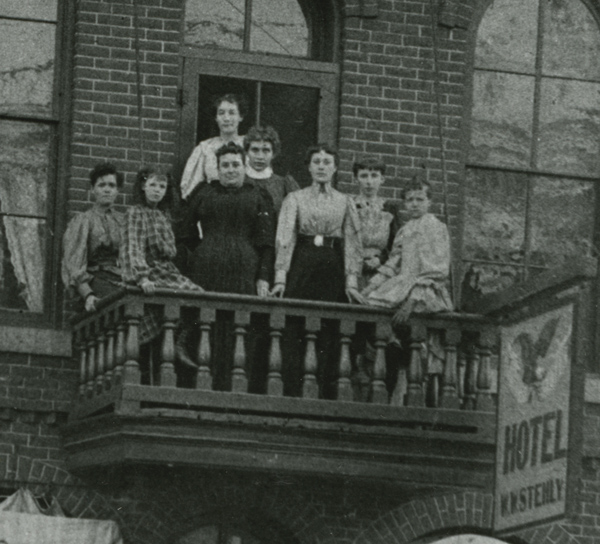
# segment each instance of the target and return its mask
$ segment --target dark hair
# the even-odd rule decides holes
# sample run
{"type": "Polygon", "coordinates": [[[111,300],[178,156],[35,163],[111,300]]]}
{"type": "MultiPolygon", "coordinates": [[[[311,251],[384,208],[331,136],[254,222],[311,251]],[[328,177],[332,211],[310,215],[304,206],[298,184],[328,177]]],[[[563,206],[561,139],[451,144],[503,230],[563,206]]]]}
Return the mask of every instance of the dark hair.
{"type": "Polygon", "coordinates": [[[227,154],[234,154],[242,156],[242,163],[246,164],[245,163],[245,154],[244,149],[240,146],[232,142],[229,142],[218,149],[215,154],[217,161],[217,167],[219,166],[221,157],[227,154]]]}
{"type": "Polygon", "coordinates": [[[384,162],[374,157],[368,157],[363,159],[355,160],[353,164],[352,170],[355,177],[357,176],[359,170],[370,170],[379,171],[384,176],[386,168],[384,162]]]}
{"type": "Polygon", "coordinates": [[[271,126],[262,127],[258,126],[253,126],[248,131],[244,139],[244,149],[246,154],[252,142],[262,141],[271,143],[274,155],[278,155],[281,148],[281,142],[277,131],[271,126]]]}
{"type": "Polygon", "coordinates": [[[305,158],[305,164],[309,164],[311,161],[313,155],[318,153],[322,151],[333,156],[334,158],[336,168],[339,166],[339,155],[337,150],[332,146],[327,143],[320,143],[316,145],[309,147],[306,153],[305,158]]]}
{"type": "Polygon", "coordinates": [[[134,195],[139,203],[145,206],[147,205],[145,194],[143,190],[145,182],[152,177],[156,176],[165,178],[167,182],[167,190],[165,196],[158,205],[159,209],[165,212],[169,212],[175,208],[177,204],[177,190],[172,176],[170,171],[165,171],[159,167],[149,166],[145,166],[140,169],[137,174],[134,186],[134,195]]]}
{"type": "Polygon", "coordinates": [[[228,102],[236,104],[240,115],[243,119],[246,115],[247,111],[247,101],[245,97],[231,93],[219,96],[215,99],[212,104],[213,108],[213,116],[216,117],[217,110],[222,102],[228,102]]]}
{"type": "Polygon", "coordinates": [[[427,180],[426,170],[423,170],[413,175],[411,179],[405,184],[401,191],[401,195],[402,199],[405,199],[406,195],[409,191],[416,191],[425,190],[427,198],[431,199],[431,195],[432,189],[431,184],[427,180]]]}
{"type": "Polygon", "coordinates": [[[89,176],[92,187],[94,187],[99,178],[103,177],[107,175],[114,175],[116,179],[117,186],[120,190],[123,186],[124,182],[124,175],[117,170],[116,166],[111,163],[107,162],[103,162],[95,165],[93,169],[89,172],[89,176]]]}

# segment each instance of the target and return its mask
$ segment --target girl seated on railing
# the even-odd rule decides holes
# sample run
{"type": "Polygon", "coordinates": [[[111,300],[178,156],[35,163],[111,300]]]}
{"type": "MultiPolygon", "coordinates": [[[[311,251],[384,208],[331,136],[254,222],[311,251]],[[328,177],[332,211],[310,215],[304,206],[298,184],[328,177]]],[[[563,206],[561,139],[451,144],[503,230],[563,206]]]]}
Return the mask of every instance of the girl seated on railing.
{"type": "MultiPolygon", "coordinates": [[[[120,258],[123,279],[126,283],[139,286],[145,294],[151,295],[159,288],[203,292],[202,288],[181,274],[173,262],[177,252],[173,230],[171,224],[171,212],[176,196],[176,190],[170,175],[152,167],[145,167],[138,172],[134,189],[134,194],[139,202],[128,209],[122,239],[120,258]]],[[[141,341],[157,337],[160,332],[160,317],[158,308],[150,308],[143,320],[140,333],[141,341]]],[[[190,360],[177,357],[178,362],[191,366],[195,366],[190,360]]]]}
{"type": "MultiPolygon", "coordinates": [[[[424,178],[424,173],[419,173],[403,188],[402,195],[410,219],[397,233],[387,261],[380,267],[361,294],[368,305],[397,309],[391,321],[395,331],[390,343],[401,344],[396,334],[411,315],[416,313],[427,314],[454,310],[447,286],[450,270],[450,244],[447,226],[429,212],[431,201],[431,186],[424,178]]],[[[427,339],[427,355],[430,372],[437,367],[444,356],[439,336],[430,332],[427,339]]],[[[395,369],[389,369],[391,379],[395,369]]]]}

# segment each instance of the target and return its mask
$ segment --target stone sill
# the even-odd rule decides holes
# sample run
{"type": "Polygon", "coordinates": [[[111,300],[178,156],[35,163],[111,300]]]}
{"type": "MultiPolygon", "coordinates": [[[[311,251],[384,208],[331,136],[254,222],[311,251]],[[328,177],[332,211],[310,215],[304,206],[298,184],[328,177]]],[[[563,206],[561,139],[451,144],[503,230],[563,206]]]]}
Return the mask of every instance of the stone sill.
{"type": "Polygon", "coordinates": [[[34,355],[45,355],[55,357],[61,357],[70,358],[72,355],[71,336],[71,331],[63,330],[24,327],[20,327],[0,326],[0,352],[7,352],[24,353],[34,355]]]}

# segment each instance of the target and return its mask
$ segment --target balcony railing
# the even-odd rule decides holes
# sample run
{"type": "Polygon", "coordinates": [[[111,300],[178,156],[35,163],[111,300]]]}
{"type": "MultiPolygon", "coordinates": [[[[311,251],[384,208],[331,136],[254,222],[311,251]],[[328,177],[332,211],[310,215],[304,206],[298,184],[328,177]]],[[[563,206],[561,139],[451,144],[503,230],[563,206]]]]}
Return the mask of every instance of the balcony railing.
{"type": "MultiPolygon", "coordinates": [[[[355,305],[279,299],[262,299],[258,297],[211,293],[186,293],[164,290],[147,297],[132,288],[104,301],[98,311],[75,322],[73,338],[80,365],[79,397],[73,417],[84,418],[108,409],[121,410],[110,392],[119,386],[146,385],[156,390],[173,388],[205,392],[213,390],[213,371],[220,361],[213,361],[211,335],[220,310],[233,313],[234,351],[230,380],[232,393],[248,393],[248,359],[245,338],[254,315],[261,314],[268,322],[268,349],[257,355],[266,358],[267,373],[263,389],[268,397],[283,397],[285,380],[281,338],[289,318],[301,319],[303,350],[301,399],[318,399],[323,385],[318,382],[317,337],[327,324],[336,323],[337,355],[334,394],[329,396],[328,403],[355,401],[352,380],[356,354],[352,348],[357,330],[370,329],[374,353],[372,371],[368,377],[368,402],[380,405],[439,408],[488,412],[494,409],[491,357],[497,330],[493,322],[477,315],[451,313],[411,318],[407,326],[410,339],[405,353],[409,354],[405,362],[390,360],[389,349],[386,362],[386,348],[390,334],[391,311],[355,305]],[[179,324],[189,315],[198,339],[196,352],[190,354],[198,366],[195,377],[185,387],[177,388],[175,344],[179,324]],[[162,333],[160,341],[142,357],[138,331],[147,305],[152,305],[154,314],[162,315],[162,333]],[[425,347],[428,338],[433,332],[442,339],[444,355],[437,364],[428,362],[425,347]],[[399,365],[398,379],[390,394],[386,385],[386,371],[391,365],[399,365]],[[158,380],[150,378],[143,382],[141,367],[159,365],[158,380]]],[[[169,405],[178,404],[175,397],[169,405]]],[[[135,408],[129,403],[128,413],[135,408]]]]}

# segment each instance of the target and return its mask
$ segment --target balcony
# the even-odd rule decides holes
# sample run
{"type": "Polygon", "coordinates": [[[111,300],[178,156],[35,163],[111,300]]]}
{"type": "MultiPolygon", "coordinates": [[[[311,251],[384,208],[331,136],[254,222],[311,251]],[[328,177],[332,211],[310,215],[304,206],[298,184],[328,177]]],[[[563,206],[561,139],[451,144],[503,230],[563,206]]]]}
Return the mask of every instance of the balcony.
{"type": "Polygon", "coordinates": [[[572,262],[561,269],[548,271],[505,292],[479,302],[483,315],[456,313],[414,317],[408,322],[404,356],[387,348],[391,311],[360,306],[209,293],[200,294],[163,291],[148,297],[131,288],[103,301],[98,311],[74,320],[73,340],[80,367],[80,387],[63,434],[70,470],[91,475],[143,465],[274,472],[319,477],[341,477],[400,483],[416,490],[434,487],[490,487],[492,479],[495,443],[495,397],[498,337],[503,321],[516,322],[528,313],[577,292],[584,303],[578,311],[583,318],[578,340],[590,361],[593,351],[594,321],[592,313],[596,266],[592,261],[572,262]],[[233,355],[227,390],[213,390],[214,369],[223,362],[213,355],[218,324],[228,314],[233,355]],[[368,329],[375,353],[371,372],[362,376],[368,401],[356,401],[354,373],[356,358],[355,339],[368,329]],[[175,338],[181,316],[196,328],[195,360],[198,369],[182,371],[175,362],[175,338]],[[302,383],[297,396],[283,395],[289,367],[284,339],[294,321],[301,338],[299,356],[302,383]],[[318,362],[319,334],[333,325],[336,331],[333,387],[325,395],[318,362]],[[147,304],[161,314],[162,334],[151,350],[140,347],[139,328],[147,304]],[[441,358],[431,362],[423,355],[423,342],[435,335],[442,339],[441,358]],[[257,315],[261,321],[263,349],[246,351],[257,315]],[[265,366],[259,393],[250,393],[252,368],[257,364],[265,366]],[[386,371],[401,368],[391,384],[386,371]]]}
{"type": "Polygon", "coordinates": [[[73,339],[80,366],[80,390],[64,433],[70,468],[82,472],[140,464],[180,465],[260,471],[269,470],[300,474],[335,475],[457,487],[489,485],[492,470],[495,422],[492,365],[492,351],[496,338],[496,324],[480,315],[450,314],[414,318],[409,322],[410,342],[395,385],[386,387],[386,371],[393,353],[385,358],[391,311],[354,305],[310,302],[210,293],[159,292],[148,297],[135,290],[127,290],[104,302],[98,311],[75,321],[73,339]],[[234,348],[230,391],[214,391],[211,369],[212,335],[224,310],[231,316],[234,348]],[[286,374],[284,333],[291,320],[301,323],[302,348],[300,365],[303,373],[300,397],[283,396],[286,374]],[[375,352],[371,375],[362,377],[369,402],[355,402],[352,382],[355,334],[369,328],[375,352]],[[320,398],[317,348],[320,331],[333,323],[336,330],[336,377],[327,399],[320,398]],[[175,360],[175,336],[181,313],[192,317],[197,329],[196,372],[187,371],[185,384],[175,360]],[[256,315],[262,316],[264,348],[261,362],[265,366],[263,394],[248,393],[250,358],[246,351],[246,336],[256,315]],[[139,345],[140,320],[148,303],[159,309],[162,316],[162,337],[150,352],[139,345]],[[422,356],[424,341],[433,330],[443,338],[443,359],[432,365],[422,356]]]}

